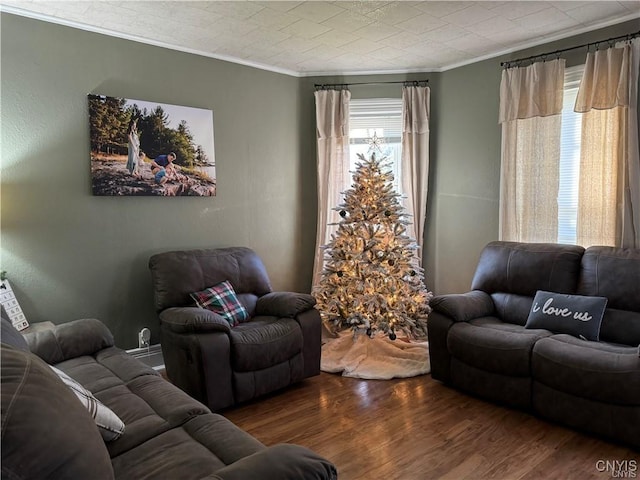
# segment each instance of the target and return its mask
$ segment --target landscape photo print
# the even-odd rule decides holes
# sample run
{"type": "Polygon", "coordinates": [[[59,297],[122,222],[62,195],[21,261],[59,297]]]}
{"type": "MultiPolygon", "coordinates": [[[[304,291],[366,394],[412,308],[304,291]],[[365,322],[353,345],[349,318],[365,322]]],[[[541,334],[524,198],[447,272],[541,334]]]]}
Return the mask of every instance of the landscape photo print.
{"type": "Polygon", "coordinates": [[[93,195],[105,196],[215,196],[217,185],[214,146],[213,114],[211,110],[101,95],[88,94],[90,129],[90,152],[93,195]]]}

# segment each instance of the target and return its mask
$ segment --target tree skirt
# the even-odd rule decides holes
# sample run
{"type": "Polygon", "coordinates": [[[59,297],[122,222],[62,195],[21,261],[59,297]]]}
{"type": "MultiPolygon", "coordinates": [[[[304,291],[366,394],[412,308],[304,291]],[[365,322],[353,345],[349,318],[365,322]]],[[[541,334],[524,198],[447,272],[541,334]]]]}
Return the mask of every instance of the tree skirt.
{"type": "Polygon", "coordinates": [[[352,331],[344,332],[337,338],[327,339],[322,348],[321,371],[332,373],[343,372],[341,376],[366,379],[380,379],[405,378],[430,373],[430,365],[428,347],[428,342],[405,341],[400,339],[393,341],[384,335],[377,335],[371,338],[364,334],[356,334],[355,339],[352,331]]]}

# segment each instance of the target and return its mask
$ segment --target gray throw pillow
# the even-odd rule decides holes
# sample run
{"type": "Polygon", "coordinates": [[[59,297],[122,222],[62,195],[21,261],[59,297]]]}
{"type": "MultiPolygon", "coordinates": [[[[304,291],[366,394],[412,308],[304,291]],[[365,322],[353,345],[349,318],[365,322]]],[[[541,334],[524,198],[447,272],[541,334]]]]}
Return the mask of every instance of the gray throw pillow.
{"type": "Polygon", "coordinates": [[[525,327],[531,329],[545,329],[557,333],[563,333],[587,340],[598,341],[601,324],[608,298],[604,297],[573,295],[556,293],[539,290],[535,296],[525,327]]]}

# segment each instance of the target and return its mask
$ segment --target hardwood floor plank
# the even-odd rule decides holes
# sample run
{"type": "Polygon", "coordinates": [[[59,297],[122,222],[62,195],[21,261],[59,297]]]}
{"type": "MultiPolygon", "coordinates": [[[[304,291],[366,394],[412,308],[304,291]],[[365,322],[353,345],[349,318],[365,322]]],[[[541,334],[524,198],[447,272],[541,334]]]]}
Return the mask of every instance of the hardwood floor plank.
{"type": "Polygon", "coordinates": [[[611,473],[597,471],[596,460],[640,460],[637,452],[537,418],[527,413],[486,402],[445,386],[426,375],[410,378],[385,381],[352,379],[332,374],[323,374],[252,403],[226,410],[222,414],[267,445],[288,442],[303,445],[326,457],[337,465],[340,480],[380,479],[389,480],[468,480],[611,479],[611,473]]]}

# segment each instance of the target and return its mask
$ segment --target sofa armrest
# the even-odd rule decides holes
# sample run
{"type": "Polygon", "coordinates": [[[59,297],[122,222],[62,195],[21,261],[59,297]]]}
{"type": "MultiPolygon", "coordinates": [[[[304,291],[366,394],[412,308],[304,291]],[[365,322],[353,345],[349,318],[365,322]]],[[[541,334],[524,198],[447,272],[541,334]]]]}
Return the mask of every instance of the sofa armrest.
{"type": "Polygon", "coordinates": [[[223,317],[207,309],[196,307],[172,307],[161,312],[159,316],[162,325],[176,333],[194,333],[220,331],[230,333],[230,325],[223,317]]]}
{"type": "Polygon", "coordinates": [[[256,315],[263,315],[294,318],[299,314],[313,308],[316,303],[315,298],[309,294],[289,292],[271,292],[259,298],[256,304],[256,315]]]}
{"type": "Polygon", "coordinates": [[[49,364],[55,364],[73,358],[85,355],[91,355],[106,348],[114,346],[114,340],[110,330],[98,319],[79,319],[52,327],[54,328],[23,334],[31,351],[49,364]]]}
{"type": "Polygon", "coordinates": [[[478,290],[474,290],[463,294],[452,294],[437,296],[430,301],[430,306],[436,311],[447,316],[457,322],[466,322],[472,319],[487,316],[495,315],[495,306],[491,297],[485,292],[478,290]]]}
{"type": "Polygon", "coordinates": [[[330,462],[304,447],[291,444],[279,444],[265,449],[243,458],[219,470],[209,478],[219,480],[245,480],[251,478],[260,478],[260,480],[280,480],[319,479],[333,480],[338,478],[335,466],[330,462]]]}

